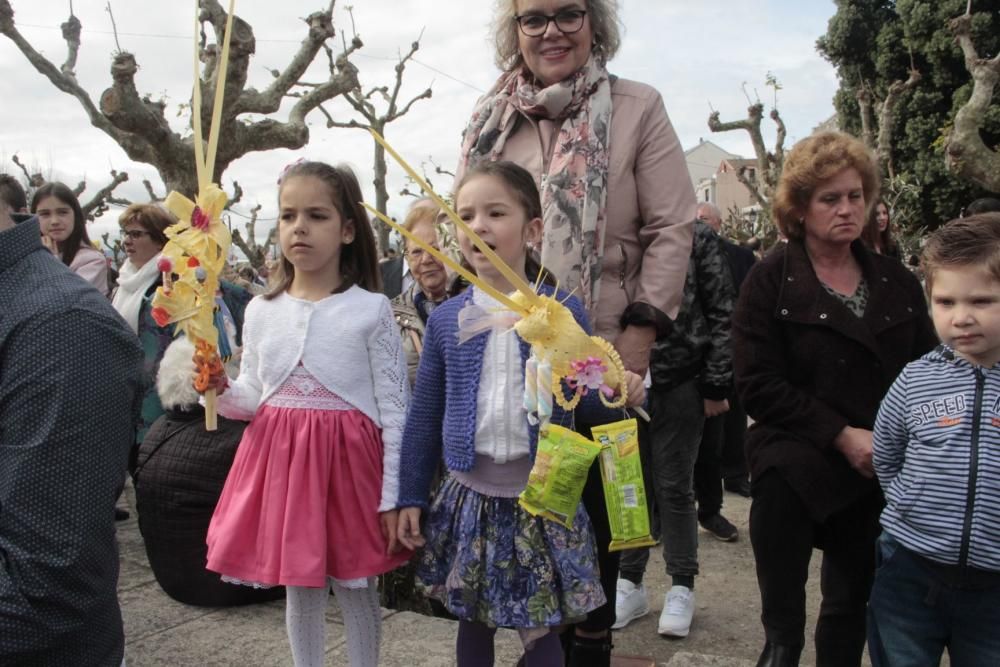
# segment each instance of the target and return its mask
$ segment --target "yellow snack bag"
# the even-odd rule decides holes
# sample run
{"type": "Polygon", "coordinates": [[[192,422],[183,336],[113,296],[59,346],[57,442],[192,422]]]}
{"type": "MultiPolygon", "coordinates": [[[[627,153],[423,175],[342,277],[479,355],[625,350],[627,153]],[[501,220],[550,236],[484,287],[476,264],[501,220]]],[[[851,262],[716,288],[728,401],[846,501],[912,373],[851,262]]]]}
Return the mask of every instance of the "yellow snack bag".
{"type": "Polygon", "coordinates": [[[592,435],[601,446],[600,463],[604,490],[612,536],[609,552],[633,548],[653,546],[657,543],[650,535],[650,523],[638,443],[638,426],[634,418],[592,428],[592,435]]]}
{"type": "Polygon", "coordinates": [[[535,460],[526,487],[519,497],[519,503],[526,511],[535,516],[541,516],[571,528],[590,467],[602,449],[596,443],[568,429],[555,425],[549,425],[540,432],[535,460]]]}

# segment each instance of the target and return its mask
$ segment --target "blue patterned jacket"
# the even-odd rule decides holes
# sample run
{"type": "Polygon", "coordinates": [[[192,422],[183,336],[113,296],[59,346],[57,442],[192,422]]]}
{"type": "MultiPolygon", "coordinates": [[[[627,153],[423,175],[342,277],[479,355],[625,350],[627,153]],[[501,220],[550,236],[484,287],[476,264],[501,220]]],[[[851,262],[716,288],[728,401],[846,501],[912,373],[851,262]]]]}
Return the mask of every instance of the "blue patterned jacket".
{"type": "MultiPolygon", "coordinates": [[[[474,443],[477,413],[477,400],[484,352],[490,332],[485,332],[458,344],[458,312],[472,300],[472,288],[463,293],[439,305],[429,317],[414,391],[404,431],[400,466],[399,507],[427,507],[432,479],[442,455],[448,470],[468,471],[473,467],[475,456],[474,443]]],[[[623,411],[606,409],[594,391],[580,402],[575,412],[582,422],[593,425],[622,419],[623,411]]],[[[570,309],[579,325],[589,334],[591,330],[580,300],[560,292],[556,297],[570,309]]],[[[554,404],[551,423],[573,428],[574,416],[554,404]]],[[[538,426],[529,424],[525,413],[533,459],[538,441],[538,426]]],[[[530,345],[519,338],[523,366],[530,355],[530,345]]],[[[538,292],[550,296],[554,289],[543,284],[538,292]]]]}

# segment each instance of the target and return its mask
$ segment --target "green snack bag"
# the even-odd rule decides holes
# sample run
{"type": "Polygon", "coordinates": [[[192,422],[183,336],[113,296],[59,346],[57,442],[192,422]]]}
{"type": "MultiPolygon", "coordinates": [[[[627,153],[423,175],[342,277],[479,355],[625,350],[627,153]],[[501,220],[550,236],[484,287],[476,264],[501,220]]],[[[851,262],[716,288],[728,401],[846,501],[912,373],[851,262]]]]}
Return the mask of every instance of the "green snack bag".
{"type": "Polygon", "coordinates": [[[571,528],[590,467],[602,449],[596,443],[568,429],[555,425],[549,425],[540,432],[535,460],[526,487],[519,497],[519,503],[526,511],[535,516],[541,516],[571,528]]]}
{"type": "Polygon", "coordinates": [[[637,423],[634,418],[594,427],[592,433],[596,441],[601,445],[600,464],[604,490],[612,536],[609,548],[611,552],[634,548],[652,546],[658,543],[650,536],[650,525],[638,443],[637,423]]]}

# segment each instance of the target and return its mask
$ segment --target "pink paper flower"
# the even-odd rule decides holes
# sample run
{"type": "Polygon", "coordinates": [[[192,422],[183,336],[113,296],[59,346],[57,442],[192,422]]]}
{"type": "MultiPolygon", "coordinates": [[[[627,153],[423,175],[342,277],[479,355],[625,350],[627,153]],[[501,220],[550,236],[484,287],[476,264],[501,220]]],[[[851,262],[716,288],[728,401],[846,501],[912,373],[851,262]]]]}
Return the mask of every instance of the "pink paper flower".
{"type": "Polygon", "coordinates": [[[196,206],[193,210],[191,217],[191,222],[192,226],[203,231],[207,231],[211,223],[211,218],[202,211],[201,208],[196,206]]]}
{"type": "Polygon", "coordinates": [[[603,375],[608,370],[599,358],[589,357],[583,361],[570,361],[571,373],[567,374],[566,379],[568,385],[573,389],[579,391],[586,395],[592,390],[598,390],[610,397],[615,392],[603,382],[603,375]]]}

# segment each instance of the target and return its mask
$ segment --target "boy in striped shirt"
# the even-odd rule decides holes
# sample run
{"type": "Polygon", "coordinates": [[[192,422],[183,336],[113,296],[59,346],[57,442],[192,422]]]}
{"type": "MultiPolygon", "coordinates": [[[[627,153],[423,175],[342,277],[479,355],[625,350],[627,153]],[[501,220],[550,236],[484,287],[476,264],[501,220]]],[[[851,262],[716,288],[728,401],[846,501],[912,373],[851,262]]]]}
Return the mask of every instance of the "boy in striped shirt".
{"type": "Polygon", "coordinates": [[[883,401],[874,430],[874,466],[888,503],[880,519],[884,532],[878,543],[878,567],[869,605],[868,636],[872,667],[926,666],[939,664],[946,646],[953,667],[1000,665],[1000,365],[1000,214],[983,214],[950,222],[932,235],[924,248],[923,262],[934,324],[942,345],[904,369],[883,401]]]}

